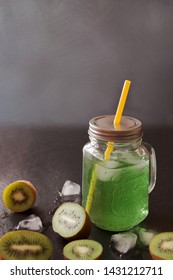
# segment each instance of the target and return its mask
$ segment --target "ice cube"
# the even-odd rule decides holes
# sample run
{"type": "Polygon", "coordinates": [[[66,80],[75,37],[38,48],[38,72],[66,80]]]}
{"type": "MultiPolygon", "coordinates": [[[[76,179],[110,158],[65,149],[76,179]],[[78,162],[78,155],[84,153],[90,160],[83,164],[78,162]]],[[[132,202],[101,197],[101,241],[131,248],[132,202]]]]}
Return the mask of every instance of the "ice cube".
{"type": "Polygon", "coordinates": [[[81,189],[80,185],[76,183],[69,180],[66,180],[64,184],[60,193],[62,202],[69,201],[77,202],[79,203],[81,199],[81,189]]]}
{"type": "Polygon", "coordinates": [[[102,163],[102,165],[97,164],[95,168],[95,174],[97,179],[99,179],[99,180],[104,182],[105,181],[110,181],[111,179],[114,175],[119,173],[120,171],[120,169],[116,169],[118,166],[117,162],[113,161],[109,160],[111,161],[104,161],[104,163],[102,163]]]}
{"type": "Polygon", "coordinates": [[[113,251],[117,251],[121,254],[123,254],[127,253],[127,252],[135,247],[137,240],[137,235],[135,233],[129,232],[125,232],[123,233],[113,234],[111,237],[111,249],[112,247],[113,251]]]}
{"type": "Polygon", "coordinates": [[[138,154],[137,154],[134,152],[130,152],[125,150],[125,151],[122,152],[121,159],[120,159],[123,165],[124,164],[126,167],[127,165],[131,166],[135,165],[139,163],[139,158],[138,154]]]}
{"type": "Polygon", "coordinates": [[[80,204],[81,202],[81,189],[80,185],[76,183],[69,180],[66,180],[61,190],[59,191],[58,189],[57,193],[56,198],[55,196],[53,203],[54,201],[54,207],[49,212],[49,214],[53,214],[60,205],[64,202],[70,201],[71,202],[75,202],[80,204]]]}
{"type": "Polygon", "coordinates": [[[145,157],[143,158],[141,154],[135,152],[123,151],[120,159],[119,160],[121,163],[122,164],[126,166],[137,166],[137,168],[142,169],[147,165],[149,161],[148,160],[148,156],[146,159],[145,157]]]}
{"type": "Polygon", "coordinates": [[[66,180],[62,188],[62,191],[61,192],[63,196],[72,195],[80,194],[80,185],[71,181],[67,180],[66,180]]]}
{"type": "Polygon", "coordinates": [[[144,228],[142,228],[140,229],[138,235],[139,233],[139,239],[144,246],[148,246],[151,240],[154,236],[156,233],[156,232],[152,230],[148,230],[144,228]]]}
{"type": "Polygon", "coordinates": [[[19,222],[19,224],[14,228],[17,230],[29,230],[41,232],[43,231],[43,227],[42,222],[40,218],[40,217],[37,216],[33,214],[32,214],[25,219],[19,222]]]}

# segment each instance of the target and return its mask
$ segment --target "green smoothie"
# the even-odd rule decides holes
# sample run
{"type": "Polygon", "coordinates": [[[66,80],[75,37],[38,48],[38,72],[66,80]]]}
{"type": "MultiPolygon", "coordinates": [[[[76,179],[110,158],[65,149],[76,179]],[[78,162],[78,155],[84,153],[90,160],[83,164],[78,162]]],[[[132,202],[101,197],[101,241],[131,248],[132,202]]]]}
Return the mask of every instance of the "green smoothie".
{"type": "Polygon", "coordinates": [[[95,225],[103,229],[113,231],[122,231],[131,228],[141,222],[148,214],[148,199],[149,177],[149,160],[145,155],[143,157],[134,151],[127,154],[124,152],[119,155],[116,155],[118,161],[112,160],[102,160],[90,155],[85,150],[83,158],[83,180],[82,184],[83,188],[82,201],[84,208],[88,202],[91,204],[89,214],[92,221],[95,225]],[[90,194],[91,186],[93,191],[91,198],[88,198],[88,194],[90,194]]]}

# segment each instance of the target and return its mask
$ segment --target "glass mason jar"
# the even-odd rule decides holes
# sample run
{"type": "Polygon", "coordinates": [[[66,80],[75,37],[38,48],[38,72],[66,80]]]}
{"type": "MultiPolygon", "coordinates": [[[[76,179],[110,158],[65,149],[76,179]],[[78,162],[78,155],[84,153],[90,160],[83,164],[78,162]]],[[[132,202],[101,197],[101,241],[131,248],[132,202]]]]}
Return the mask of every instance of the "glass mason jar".
{"type": "Polygon", "coordinates": [[[96,117],[90,120],[88,130],[90,141],[83,147],[83,163],[82,186],[82,204],[88,213],[93,223],[100,228],[111,231],[123,231],[133,227],[145,219],[148,214],[149,208],[149,194],[155,185],[156,179],[156,159],[154,150],[149,144],[142,142],[143,131],[142,130],[142,123],[138,120],[134,118],[126,116],[122,116],[120,124],[115,127],[113,123],[114,116],[110,115],[96,117]]]}

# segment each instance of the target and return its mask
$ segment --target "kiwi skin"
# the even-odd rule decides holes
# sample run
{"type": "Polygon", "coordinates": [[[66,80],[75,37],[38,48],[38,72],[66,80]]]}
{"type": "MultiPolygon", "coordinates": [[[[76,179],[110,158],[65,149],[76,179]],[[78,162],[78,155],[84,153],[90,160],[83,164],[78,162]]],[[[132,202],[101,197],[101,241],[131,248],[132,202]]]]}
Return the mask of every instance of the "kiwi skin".
{"type": "MultiPolygon", "coordinates": [[[[3,260],[3,258],[0,253],[0,260],[3,260]]],[[[1,242],[1,238],[0,240],[1,242]]]]}
{"type": "Polygon", "coordinates": [[[10,210],[14,212],[23,212],[31,208],[34,204],[36,199],[37,193],[36,189],[35,188],[31,182],[24,180],[19,180],[10,184],[4,189],[3,196],[3,200],[6,207],[10,210]],[[20,205],[15,206],[10,198],[14,191],[15,187],[17,188],[21,185],[19,184],[24,185],[30,190],[30,194],[31,194],[29,203],[24,203],[20,205]]]}
{"type": "MultiPolygon", "coordinates": [[[[58,232],[56,230],[55,231],[53,226],[53,230],[56,232],[62,237],[68,241],[72,241],[78,239],[83,239],[88,238],[89,234],[90,235],[92,228],[92,224],[90,218],[88,214],[82,206],[74,202],[64,202],[66,203],[63,203],[60,207],[66,204],[68,206],[69,203],[72,204],[70,205],[76,204],[80,207],[82,208],[85,213],[85,220],[83,226],[76,234],[66,237],[62,235],[58,232]]],[[[52,223],[52,227],[53,225],[53,221],[54,217],[53,216],[52,223]]]]}
{"type": "Polygon", "coordinates": [[[151,240],[149,246],[149,252],[153,260],[173,260],[173,252],[169,255],[171,256],[163,256],[164,253],[160,252],[159,249],[159,244],[163,241],[170,240],[170,237],[173,243],[173,232],[162,232],[160,233],[155,235],[151,240]]]}
{"type": "Polygon", "coordinates": [[[27,230],[20,230],[16,231],[12,231],[5,234],[1,237],[0,244],[0,249],[1,259],[10,260],[46,260],[50,259],[51,256],[53,251],[53,247],[52,243],[49,239],[48,237],[41,233],[27,230]],[[14,247],[13,245],[15,245],[15,249],[14,247]],[[27,250],[26,246],[28,246],[27,250]],[[32,247],[36,247],[35,249],[32,247]],[[30,248],[28,247],[31,246],[30,248]]]}
{"type": "MultiPolygon", "coordinates": [[[[71,259],[64,255],[64,260],[73,260],[71,259]]],[[[100,256],[99,256],[93,260],[100,260],[102,256],[101,254],[100,256]]]]}

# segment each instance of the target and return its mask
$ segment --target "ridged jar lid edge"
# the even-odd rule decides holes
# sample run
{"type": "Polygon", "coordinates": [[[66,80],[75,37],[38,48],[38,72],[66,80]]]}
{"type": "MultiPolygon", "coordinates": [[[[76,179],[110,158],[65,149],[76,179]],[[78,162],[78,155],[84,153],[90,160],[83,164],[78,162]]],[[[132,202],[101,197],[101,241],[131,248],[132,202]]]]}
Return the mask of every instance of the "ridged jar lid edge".
{"type": "Polygon", "coordinates": [[[134,140],[142,137],[143,136],[142,125],[141,121],[135,118],[128,116],[122,116],[120,123],[120,124],[115,127],[113,122],[114,120],[114,115],[102,115],[104,116],[99,116],[92,118],[89,122],[89,128],[88,132],[89,136],[96,138],[98,140],[107,141],[126,142],[134,140]]]}

